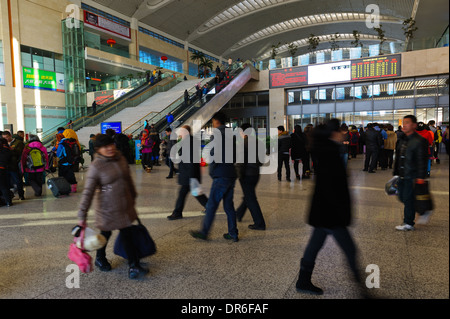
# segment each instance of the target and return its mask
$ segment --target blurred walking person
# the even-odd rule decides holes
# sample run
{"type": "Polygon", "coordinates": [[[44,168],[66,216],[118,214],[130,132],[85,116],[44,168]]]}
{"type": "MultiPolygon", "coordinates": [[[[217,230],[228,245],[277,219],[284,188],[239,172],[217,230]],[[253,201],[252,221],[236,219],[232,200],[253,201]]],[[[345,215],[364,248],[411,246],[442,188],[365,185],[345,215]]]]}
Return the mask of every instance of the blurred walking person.
{"type": "Polygon", "coordinates": [[[343,136],[340,130],[339,120],[334,119],[320,125],[314,129],[314,138],[312,154],[315,167],[316,183],[307,223],[313,227],[312,234],[302,257],[299,276],[296,286],[298,292],[321,295],[324,291],[312,283],[311,278],[315,265],[316,258],[328,235],[332,235],[344,252],[356,282],[362,287],[361,279],[357,263],[357,249],[347,228],[351,222],[351,202],[346,173],[340,154],[340,146],[343,140],[343,136]]]}
{"type": "Polygon", "coordinates": [[[243,201],[236,211],[238,221],[241,221],[248,207],[252,216],[254,223],[248,226],[249,229],[256,230],[266,230],[266,225],[256,194],[256,188],[260,178],[260,167],[262,164],[258,157],[258,150],[265,147],[263,146],[255,135],[246,135],[245,130],[252,128],[250,124],[246,123],[241,126],[242,133],[240,133],[244,144],[244,163],[236,163],[236,170],[244,195],[243,201]],[[249,145],[255,145],[255,157],[253,160],[249,155],[249,145]]]}
{"type": "MultiPolygon", "coordinates": [[[[127,161],[116,148],[114,141],[110,136],[99,134],[96,138],[95,145],[96,153],[94,162],[90,165],[80,204],[78,215],[80,226],[85,227],[86,225],[87,215],[93,201],[94,196],[96,193],[95,222],[95,226],[100,230],[102,235],[108,240],[111,236],[113,230],[120,230],[124,248],[127,255],[129,264],[128,275],[130,279],[136,279],[148,273],[148,269],[141,266],[133,241],[132,224],[137,218],[137,214],[135,208],[135,202],[137,195],[127,161]]],[[[113,268],[106,258],[106,246],[96,251],[95,265],[102,271],[109,271],[113,268]]]]}
{"type": "MultiPolygon", "coordinates": [[[[233,202],[234,189],[236,180],[236,173],[234,165],[234,161],[230,163],[227,159],[231,151],[234,158],[235,152],[235,146],[233,142],[232,149],[226,149],[225,137],[227,116],[223,112],[218,112],[213,115],[212,120],[213,127],[220,131],[221,139],[221,158],[219,162],[213,161],[210,165],[210,175],[213,180],[210,193],[206,207],[206,214],[202,222],[202,227],[200,231],[190,231],[191,235],[195,238],[206,240],[210,231],[219,204],[223,199],[223,206],[227,216],[228,228],[228,232],[223,235],[224,239],[231,240],[238,243],[238,232],[236,218],[236,213],[233,202]]],[[[208,148],[209,154],[206,155],[214,158],[216,151],[208,148]]],[[[214,136],[212,136],[211,142],[214,142],[214,136]]]]}
{"type": "Polygon", "coordinates": [[[166,164],[169,168],[169,175],[165,178],[168,179],[172,179],[174,174],[178,174],[178,170],[175,167],[173,162],[170,156],[170,154],[172,147],[178,142],[175,140],[171,140],[170,137],[172,133],[172,128],[168,127],[165,132],[166,136],[165,141],[166,164]]]}
{"type": "MultiPolygon", "coordinates": [[[[189,160],[183,161],[183,148],[180,149],[179,154],[182,159],[178,167],[178,182],[181,187],[180,188],[173,213],[167,217],[170,220],[174,220],[183,218],[182,214],[187,196],[189,192],[192,192],[191,185],[191,179],[197,179],[198,183],[201,184],[201,176],[200,163],[195,161],[195,158],[200,156],[201,149],[194,150],[194,144],[200,145],[200,143],[194,143],[194,137],[192,136],[191,127],[187,125],[181,127],[183,128],[181,135],[183,139],[189,139],[189,146],[190,148],[189,153],[190,157],[189,160]],[[198,152],[198,156],[194,156],[194,152],[198,152]]],[[[200,194],[195,197],[205,209],[208,199],[205,194],[200,194]]],[[[170,157],[170,150],[167,156],[170,157]]],[[[170,141],[170,134],[169,137],[169,142],[170,141]]]]}
{"type": "Polygon", "coordinates": [[[415,210],[414,204],[415,198],[414,186],[417,184],[423,184],[427,175],[427,166],[429,158],[429,150],[427,140],[419,135],[416,131],[418,125],[417,118],[413,115],[408,115],[403,118],[403,130],[404,134],[400,139],[397,145],[393,175],[400,177],[398,184],[398,198],[404,205],[404,215],[403,224],[395,227],[400,231],[407,231],[414,230],[415,210]]]}

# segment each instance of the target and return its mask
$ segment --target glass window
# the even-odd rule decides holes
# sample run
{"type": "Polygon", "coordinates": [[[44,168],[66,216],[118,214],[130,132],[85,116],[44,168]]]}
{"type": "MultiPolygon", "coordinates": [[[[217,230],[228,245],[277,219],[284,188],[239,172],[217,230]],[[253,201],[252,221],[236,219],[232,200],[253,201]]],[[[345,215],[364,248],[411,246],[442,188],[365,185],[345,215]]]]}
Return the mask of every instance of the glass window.
{"type": "Polygon", "coordinates": [[[264,106],[262,107],[268,107],[269,105],[269,94],[268,92],[266,93],[267,92],[258,94],[258,107],[264,106]]]}
{"type": "Polygon", "coordinates": [[[355,100],[371,100],[375,93],[377,93],[378,88],[376,86],[375,89],[372,83],[368,83],[358,84],[360,83],[356,84],[351,93],[355,98],[355,100]]]}
{"type": "Polygon", "coordinates": [[[302,92],[302,96],[303,104],[317,104],[319,100],[318,101],[319,95],[319,90],[316,88],[309,88],[307,89],[303,89],[302,92]]]}
{"type": "Polygon", "coordinates": [[[339,103],[353,101],[353,86],[351,85],[344,85],[340,86],[336,86],[332,95],[338,104],[339,103]]]}
{"type": "Polygon", "coordinates": [[[404,117],[408,115],[414,115],[414,109],[402,109],[400,110],[394,110],[394,112],[393,117],[394,115],[393,123],[394,129],[397,130],[399,126],[402,126],[403,120],[404,117]]]}
{"type": "Polygon", "coordinates": [[[448,86],[449,76],[447,75],[445,76],[441,76],[439,77],[437,87],[438,85],[438,95],[441,96],[445,95],[449,95],[449,84],[448,86]]]}
{"type": "Polygon", "coordinates": [[[256,95],[254,94],[250,95],[244,95],[244,107],[256,107],[256,95]]]}
{"type": "Polygon", "coordinates": [[[409,79],[405,80],[395,80],[393,85],[394,87],[394,99],[414,98],[414,80],[412,79],[409,79]]]}
{"type": "Polygon", "coordinates": [[[359,126],[366,127],[368,123],[372,123],[373,121],[373,113],[371,112],[355,112],[354,114],[353,121],[353,125],[359,126]]]}
{"type": "Polygon", "coordinates": [[[230,107],[233,108],[242,108],[243,106],[243,97],[241,95],[237,95],[231,99],[230,102],[230,107]]]}
{"type": "Polygon", "coordinates": [[[53,58],[44,57],[43,60],[43,69],[49,71],[55,71],[54,60],[53,58]]]}
{"type": "Polygon", "coordinates": [[[293,90],[287,92],[288,104],[300,104],[302,100],[302,95],[301,90],[293,90]]]}
{"type": "Polygon", "coordinates": [[[22,66],[31,68],[33,67],[32,64],[31,54],[23,52],[21,52],[22,66]]]}
{"type": "Polygon", "coordinates": [[[416,91],[416,97],[432,97],[436,96],[437,92],[437,79],[435,78],[423,78],[425,79],[418,78],[415,83],[416,91]]]}
{"type": "Polygon", "coordinates": [[[334,103],[335,101],[335,88],[333,85],[332,87],[328,87],[320,88],[319,91],[319,96],[320,104],[330,103],[334,103]]]}

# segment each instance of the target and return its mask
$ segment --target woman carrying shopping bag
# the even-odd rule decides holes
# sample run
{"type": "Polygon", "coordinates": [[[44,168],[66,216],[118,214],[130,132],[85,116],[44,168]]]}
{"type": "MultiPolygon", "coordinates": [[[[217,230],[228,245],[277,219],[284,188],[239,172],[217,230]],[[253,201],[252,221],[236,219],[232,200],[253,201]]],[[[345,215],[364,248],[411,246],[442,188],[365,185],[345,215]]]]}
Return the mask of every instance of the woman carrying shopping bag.
{"type": "MultiPolygon", "coordinates": [[[[95,193],[97,193],[96,200],[96,217],[95,215],[96,226],[104,237],[109,240],[113,230],[120,230],[120,235],[122,243],[128,257],[129,269],[129,279],[136,279],[148,273],[148,269],[141,267],[137,250],[133,240],[133,222],[138,219],[135,207],[135,199],[137,195],[133,181],[131,177],[127,161],[116,149],[113,139],[106,135],[98,134],[94,146],[96,151],[94,159],[89,168],[78,214],[80,226],[85,227],[88,211],[92,203],[95,193]]],[[[96,251],[98,252],[95,260],[95,265],[102,271],[111,271],[111,266],[106,257],[106,246],[96,251]]]]}

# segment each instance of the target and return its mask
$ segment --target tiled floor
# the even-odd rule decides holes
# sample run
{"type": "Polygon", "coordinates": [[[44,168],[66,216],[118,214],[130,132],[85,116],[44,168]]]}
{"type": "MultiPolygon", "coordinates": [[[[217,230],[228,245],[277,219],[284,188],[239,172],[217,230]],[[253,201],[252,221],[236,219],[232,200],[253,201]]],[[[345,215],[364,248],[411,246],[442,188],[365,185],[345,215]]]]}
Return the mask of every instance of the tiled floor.
{"type": "MultiPolygon", "coordinates": [[[[168,167],[157,167],[151,174],[143,173],[140,166],[132,166],[133,177],[139,191],[137,205],[142,221],[148,228],[156,242],[158,249],[157,254],[144,260],[150,269],[150,274],[138,282],[127,279],[127,266],[125,260],[113,254],[112,248],[117,232],[113,234],[107,249],[107,257],[112,262],[113,270],[107,274],[99,271],[81,275],[79,289],[66,288],[66,267],[72,263],[66,256],[72,239],[70,231],[77,222],[77,209],[83,187],[85,172],[78,173],[79,192],[56,200],[47,189],[44,198],[33,198],[31,189],[27,189],[27,201],[15,201],[12,208],[0,207],[0,298],[120,298],[183,299],[187,298],[292,299],[319,298],[335,299],[359,298],[343,254],[332,238],[328,238],[318,258],[312,281],[325,290],[325,294],[319,297],[296,293],[295,287],[300,260],[310,235],[311,227],[305,223],[314,181],[277,182],[276,175],[262,175],[257,192],[267,224],[267,231],[253,231],[246,228],[252,222],[249,212],[239,226],[240,239],[239,243],[230,243],[221,237],[226,231],[226,217],[221,207],[215,221],[209,241],[196,240],[189,235],[189,230],[198,229],[202,220],[201,208],[194,198],[188,197],[183,220],[169,221],[165,217],[171,214],[178,191],[177,179],[167,180],[168,167]]],[[[373,295],[384,298],[449,298],[449,163],[447,155],[441,155],[441,165],[433,165],[431,182],[436,208],[430,223],[411,232],[398,232],[393,228],[402,222],[403,205],[395,198],[384,194],[384,185],[391,177],[391,171],[377,171],[376,175],[362,172],[362,157],[349,161],[349,179],[353,196],[354,221],[350,230],[359,249],[359,259],[362,271],[370,264],[379,265],[381,288],[372,290],[373,295]]],[[[238,185],[235,191],[235,205],[239,204],[242,194],[238,185]]],[[[204,170],[205,189],[211,185],[211,180],[204,170]]]]}

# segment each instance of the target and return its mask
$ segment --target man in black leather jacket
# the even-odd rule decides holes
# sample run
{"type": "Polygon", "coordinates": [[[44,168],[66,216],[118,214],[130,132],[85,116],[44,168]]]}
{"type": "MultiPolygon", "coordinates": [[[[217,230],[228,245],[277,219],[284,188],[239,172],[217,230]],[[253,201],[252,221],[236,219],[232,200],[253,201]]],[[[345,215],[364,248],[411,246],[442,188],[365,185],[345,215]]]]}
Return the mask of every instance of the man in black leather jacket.
{"type": "Polygon", "coordinates": [[[393,174],[400,177],[398,184],[398,192],[399,200],[405,205],[404,210],[404,221],[402,225],[396,227],[397,230],[405,231],[414,230],[414,224],[415,215],[414,202],[415,198],[414,189],[414,185],[424,183],[427,173],[428,147],[427,141],[416,132],[417,125],[417,121],[416,117],[412,115],[404,116],[403,123],[403,130],[404,134],[397,144],[396,153],[396,157],[393,174]]]}

